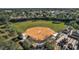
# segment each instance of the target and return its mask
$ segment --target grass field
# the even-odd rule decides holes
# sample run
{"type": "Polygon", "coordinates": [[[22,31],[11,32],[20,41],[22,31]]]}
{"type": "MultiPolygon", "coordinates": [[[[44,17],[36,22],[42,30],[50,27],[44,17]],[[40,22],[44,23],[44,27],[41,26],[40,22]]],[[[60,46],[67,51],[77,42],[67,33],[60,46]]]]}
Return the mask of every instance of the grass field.
{"type": "Polygon", "coordinates": [[[60,24],[54,23],[51,22],[53,21],[48,21],[39,20],[35,21],[31,21],[19,22],[11,24],[11,27],[18,32],[23,32],[27,29],[33,27],[48,27],[57,32],[61,30],[65,27],[64,23],[58,23],[60,24]]]}

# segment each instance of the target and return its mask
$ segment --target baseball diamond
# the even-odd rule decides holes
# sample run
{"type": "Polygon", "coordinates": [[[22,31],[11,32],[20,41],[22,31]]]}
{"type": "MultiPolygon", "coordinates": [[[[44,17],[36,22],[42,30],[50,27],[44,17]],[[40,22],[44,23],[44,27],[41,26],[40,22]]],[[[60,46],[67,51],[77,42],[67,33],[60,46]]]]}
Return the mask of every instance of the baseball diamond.
{"type": "Polygon", "coordinates": [[[47,27],[32,27],[34,28],[30,28],[25,31],[24,34],[29,36],[35,40],[38,41],[42,41],[49,37],[50,36],[56,33],[54,32],[56,31],[54,31],[47,27]]]}

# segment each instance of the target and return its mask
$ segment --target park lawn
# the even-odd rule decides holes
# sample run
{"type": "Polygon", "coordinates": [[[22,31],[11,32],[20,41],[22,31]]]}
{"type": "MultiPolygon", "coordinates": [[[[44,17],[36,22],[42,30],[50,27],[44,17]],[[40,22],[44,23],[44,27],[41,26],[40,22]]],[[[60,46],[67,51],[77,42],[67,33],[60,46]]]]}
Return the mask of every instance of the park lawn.
{"type": "Polygon", "coordinates": [[[60,31],[65,28],[65,26],[63,22],[56,24],[58,23],[54,23],[51,21],[38,20],[36,21],[29,21],[21,22],[13,23],[12,22],[11,27],[18,32],[23,32],[27,29],[33,27],[48,27],[55,31],[56,32],[60,31]]]}

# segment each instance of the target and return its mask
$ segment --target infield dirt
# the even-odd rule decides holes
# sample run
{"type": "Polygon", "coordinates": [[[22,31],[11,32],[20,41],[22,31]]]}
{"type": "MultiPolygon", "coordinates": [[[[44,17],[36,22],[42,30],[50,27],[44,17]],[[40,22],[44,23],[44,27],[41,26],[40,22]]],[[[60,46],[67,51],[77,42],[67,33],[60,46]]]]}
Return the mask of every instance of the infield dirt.
{"type": "Polygon", "coordinates": [[[44,27],[32,27],[34,28],[30,28],[25,31],[24,34],[31,37],[32,38],[37,41],[42,41],[49,37],[50,36],[56,33],[54,32],[56,31],[51,30],[50,28],[44,27]]]}

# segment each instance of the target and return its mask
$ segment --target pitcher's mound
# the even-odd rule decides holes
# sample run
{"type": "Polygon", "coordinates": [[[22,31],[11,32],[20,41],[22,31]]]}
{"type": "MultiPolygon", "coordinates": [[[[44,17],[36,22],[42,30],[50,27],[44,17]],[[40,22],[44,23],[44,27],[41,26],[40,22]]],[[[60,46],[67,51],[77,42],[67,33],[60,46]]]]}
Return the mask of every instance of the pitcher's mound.
{"type": "Polygon", "coordinates": [[[49,28],[45,27],[32,27],[34,28],[30,28],[26,30],[23,34],[27,35],[28,36],[29,36],[36,41],[43,41],[44,40],[50,36],[54,34],[55,34],[55,32],[49,28]]]}

